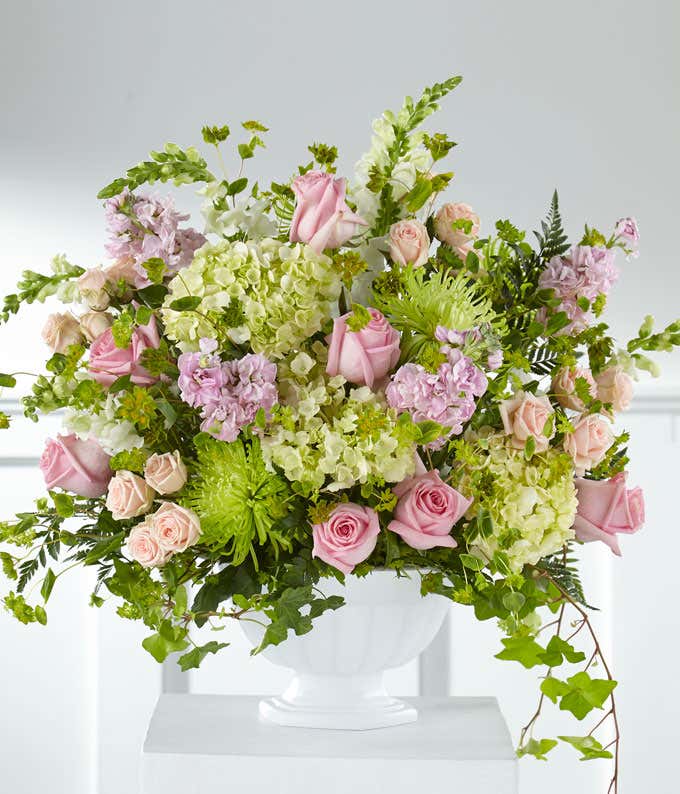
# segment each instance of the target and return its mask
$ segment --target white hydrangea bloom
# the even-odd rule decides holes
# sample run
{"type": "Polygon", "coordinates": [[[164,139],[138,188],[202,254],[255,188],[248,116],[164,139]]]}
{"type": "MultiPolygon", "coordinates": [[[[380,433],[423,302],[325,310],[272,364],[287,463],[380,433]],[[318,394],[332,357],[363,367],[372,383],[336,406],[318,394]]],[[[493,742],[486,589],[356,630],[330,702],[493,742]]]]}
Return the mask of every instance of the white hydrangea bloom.
{"type": "Polygon", "coordinates": [[[231,200],[227,195],[226,187],[220,182],[214,182],[209,184],[200,191],[206,198],[201,210],[205,220],[205,232],[229,237],[241,232],[245,233],[249,239],[257,240],[274,235],[277,231],[277,224],[267,213],[268,205],[265,200],[248,197],[239,199],[234,206],[224,210],[216,209],[214,202],[218,198],[226,203],[231,200]]]}
{"type": "Polygon", "coordinates": [[[69,431],[74,433],[81,439],[95,438],[108,454],[114,455],[120,452],[142,447],[144,443],[143,437],[138,435],[133,424],[127,420],[122,421],[115,416],[118,405],[118,401],[115,395],[109,394],[99,413],[67,409],[64,419],[64,425],[69,431]]]}

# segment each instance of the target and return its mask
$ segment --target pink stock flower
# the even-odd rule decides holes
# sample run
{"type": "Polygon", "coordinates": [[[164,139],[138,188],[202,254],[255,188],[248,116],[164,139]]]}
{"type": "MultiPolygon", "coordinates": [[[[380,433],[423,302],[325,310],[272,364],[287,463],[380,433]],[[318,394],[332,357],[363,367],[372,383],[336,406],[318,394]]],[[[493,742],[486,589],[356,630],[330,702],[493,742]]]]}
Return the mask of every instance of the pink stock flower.
{"type": "Polygon", "coordinates": [[[116,346],[111,328],[107,328],[92,344],[90,350],[89,369],[95,379],[104,386],[109,386],[118,378],[126,375],[130,375],[132,383],[139,386],[150,386],[159,379],[151,374],[141,365],[141,358],[144,351],[148,348],[158,348],[160,341],[155,319],[153,316],[148,325],[135,327],[129,345],[123,349],[116,346]]]}
{"type": "Polygon", "coordinates": [[[572,457],[577,475],[582,476],[601,462],[614,441],[614,435],[608,422],[598,415],[588,415],[583,417],[575,424],[573,432],[565,434],[563,445],[565,451],[572,457]]]}
{"type": "Polygon", "coordinates": [[[511,436],[511,445],[518,449],[524,449],[530,436],[534,438],[535,452],[545,452],[549,446],[549,441],[555,434],[554,426],[548,435],[545,434],[546,425],[555,413],[551,405],[548,397],[519,391],[512,398],[504,400],[500,403],[499,410],[505,433],[511,436]]]}
{"type": "Polygon", "coordinates": [[[295,179],[292,185],[296,198],[296,204],[291,224],[289,239],[293,242],[307,242],[318,254],[326,249],[337,248],[356,235],[358,226],[367,226],[366,221],[350,209],[346,202],[346,179],[335,179],[332,174],[320,171],[310,171],[295,179]]]}
{"type": "Polygon", "coordinates": [[[614,554],[621,556],[617,533],[630,534],[636,532],[643,526],[645,519],[644,499],[642,489],[638,487],[631,489],[626,488],[627,472],[622,472],[607,481],[599,481],[576,478],[575,483],[577,489],[578,507],[574,526],[576,538],[582,542],[601,541],[608,545],[614,554]]]}
{"type": "Polygon", "coordinates": [[[332,376],[339,374],[352,383],[372,388],[375,382],[386,376],[399,360],[400,352],[400,335],[378,310],[369,308],[371,319],[365,327],[358,331],[350,331],[347,325],[347,320],[351,313],[335,319],[329,347],[326,372],[332,376]]]}
{"type": "Polygon", "coordinates": [[[415,268],[420,267],[428,261],[429,255],[430,240],[424,224],[416,220],[403,220],[391,225],[388,242],[390,256],[393,262],[402,266],[411,265],[415,268]]]}
{"type": "Polygon", "coordinates": [[[432,471],[411,478],[406,491],[400,491],[401,495],[394,513],[394,519],[388,524],[388,529],[401,536],[404,541],[414,549],[425,550],[440,546],[454,548],[457,544],[450,534],[453,527],[469,508],[472,502],[464,497],[455,489],[443,482],[437,471],[432,471]]]}
{"type": "Polygon", "coordinates": [[[334,508],[326,522],[313,524],[313,555],[346,574],[351,573],[355,566],[368,558],[375,548],[380,530],[378,515],[373,509],[352,503],[341,503],[334,508]]]}
{"type": "Polygon", "coordinates": [[[52,489],[58,487],[84,497],[91,498],[98,497],[105,493],[112,474],[109,464],[110,458],[95,440],[82,440],[72,434],[67,436],[57,435],[56,439],[48,439],[40,460],[39,466],[48,489],[52,489]]]}
{"type": "Polygon", "coordinates": [[[616,225],[614,235],[617,242],[622,243],[624,249],[629,256],[637,257],[638,253],[637,248],[640,238],[638,226],[634,217],[625,217],[618,220],[616,225]]]}

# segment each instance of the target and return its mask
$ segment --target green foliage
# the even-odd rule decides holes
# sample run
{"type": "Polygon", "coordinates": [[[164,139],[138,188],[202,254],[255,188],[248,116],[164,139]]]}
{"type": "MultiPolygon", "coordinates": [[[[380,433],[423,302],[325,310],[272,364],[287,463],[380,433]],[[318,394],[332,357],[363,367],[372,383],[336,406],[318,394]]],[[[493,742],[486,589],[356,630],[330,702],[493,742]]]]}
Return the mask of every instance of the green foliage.
{"type": "Polygon", "coordinates": [[[175,625],[168,619],[161,621],[158,632],[143,640],[142,645],[154,658],[157,662],[162,663],[172,653],[179,652],[185,649],[190,644],[187,640],[188,629],[175,625]]]}
{"type": "Polygon", "coordinates": [[[348,329],[353,332],[358,332],[367,326],[371,320],[371,316],[368,310],[363,306],[359,304],[353,304],[351,313],[346,322],[348,329]]]}
{"type": "Polygon", "coordinates": [[[7,322],[10,316],[18,312],[22,304],[42,303],[49,297],[55,294],[69,282],[73,281],[85,272],[83,268],[71,264],[62,256],[56,256],[52,263],[53,274],[45,275],[29,270],[23,271],[21,278],[17,285],[17,292],[4,298],[2,309],[0,309],[0,324],[7,322]]]}
{"type": "Polygon", "coordinates": [[[537,564],[537,570],[547,573],[563,591],[576,602],[584,606],[588,606],[577,567],[578,561],[573,555],[569,547],[566,556],[561,553],[547,556],[537,564]]]}
{"type": "Polygon", "coordinates": [[[325,167],[328,172],[335,173],[336,169],[334,165],[338,157],[338,152],[337,147],[321,143],[315,143],[307,147],[309,152],[312,154],[316,163],[323,168],[325,167]]]}
{"type": "Polygon", "coordinates": [[[559,708],[572,713],[579,721],[586,716],[595,708],[601,708],[616,686],[617,682],[605,679],[593,679],[586,671],[581,671],[563,681],[551,676],[543,680],[541,684],[541,691],[554,703],[559,702],[559,708]]]}
{"type": "Polygon", "coordinates": [[[192,669],[200,667],[201,662],[205,659],[208,654],[215,654],[223,648],[228,647],[229,643],[220,643],[216,641],[211,641],[201,646],[197,646],[190,651],[184,654],[178,658],[178,663],[182,671],[186,671],[192,669]]]}
{"type": "Polygon", "coordinates": [[[538,760],[542,760],[547,761],[547,753],[555,747],[558,743],[558,741],[553,739],[541,739],[539,740],[531,738],[518,750],[518,756],[532,755],[538,760]]]}
{"type": "Polygon", "coordinates": [[[539,257],[544,261],[548,261],[553,257],[565,253],[569,248],[566,235],[563,229],[561,216],[559,210],[559,203],[557,191],[554,191],[548,215],[546,220],[541,222],[541,232],[534,232],[540,246],[539,257]]]}
{"type": "Polygon", "coordinates": [[[584,761],[602,758],[609,759],[613,757],[611,752],[603,748],[600,742],[596,740],[592,735],[582,736],[558,736],[560,740],[573,746],[581,755],[580,760],[584,761]]]}
{"type": "Polygon", "coordinates": [[[112,457],[108,463],[113,471],[125,470],[138,473],[142,473],[146,462],[149,456],[149,451],[143,447],[130,450],[123,450],[112,457]]]}
{"type": "Polygon", "coordinates": [[[230,136],[230,128],[226,125],[221,126],[204,126],[201,131],[204,142],[208,144],[217,146],[220,143],[225,141],[230,136]]]}

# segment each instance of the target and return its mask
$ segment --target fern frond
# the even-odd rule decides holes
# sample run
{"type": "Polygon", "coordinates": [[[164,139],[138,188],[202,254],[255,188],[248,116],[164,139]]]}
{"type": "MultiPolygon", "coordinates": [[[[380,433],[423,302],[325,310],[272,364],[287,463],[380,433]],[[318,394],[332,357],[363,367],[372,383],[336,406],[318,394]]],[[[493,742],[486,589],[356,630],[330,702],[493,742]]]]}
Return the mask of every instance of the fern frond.
{"type": "Polygon", "coordinates": [[[577,566],[578,562],[575,557],[571,556],[573,550],[568,543],[566,557],[562,552],[546,557],[538,563],[537,568],[550,576],[558,586],[576,602],[591,609],[598,609],[587,603],[577,566]]]}
{"type": "Polygon", "coordinates": [[[559,256],[567,251],[569,247],[566,235],[563,228],[559,207],[559,201],[556,189],[553,194],[548,215],[546,220],[541,222],[541,232],[534,232],[540,246],[539,256],[544,262],[555,256],[559,256]]]}

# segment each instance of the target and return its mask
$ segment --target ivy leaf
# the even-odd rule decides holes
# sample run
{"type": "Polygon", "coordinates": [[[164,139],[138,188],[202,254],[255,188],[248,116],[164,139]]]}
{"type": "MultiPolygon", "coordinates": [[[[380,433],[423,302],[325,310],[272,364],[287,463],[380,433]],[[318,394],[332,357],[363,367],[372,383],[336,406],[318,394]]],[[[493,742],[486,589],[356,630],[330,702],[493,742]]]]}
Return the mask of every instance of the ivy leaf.
{"type": "Polygon", "coordinates": [[[560,680],[551,676],[549,676],[542,681],[540,687],[541,692],[547,696],[553,703],[556,703],[558,698],[569,691],[568,686],[560,680]]]}
{"type": "Polygon", "coordinates": [[[527,755],[532,755],[537,759],[547,761],[546,754],[558,744],[557,740],[551,739],[541,739],[539,740],[531,738],[523,746],[518,749],[517,754],[520,757],[527,755]]]}
{"type": "Polygon", "coordinates": [[[485,565],[484,561],[477,557],[471,554],[461,553],[460,555],[460,559],[463,565],[467,568],[474,571],[481,571],[485,565]]]}
{"type": "Polygon", "coordinates": [[[540,685],[541,691],[555,703],[560,699],[559,709],[571,712],[577,719],[581,720],[595,708],[600,708],[616,686],[617,682],[604,679],[592,679],[587,672],[582,671],[564,681],[551,677],[546,678],[540,685]]]}
{"type": "Polygon", "coordinates": [[[187,296],[175,300],[170,303],[169,308],[176,311],[192,311],[198,308],[202,300],[202,298],[198,296],[187,296]]]}
{"type": "Polygon", "coordinates": [[[179,626],[175,626],[168,620],[163,620],[160,625],[158,632],[143,640],[142,645],[154,658],[157,662],[162,663],[170,653],[183,651],[189,644],[186,639],[187,629],[179,626]]]}
{"type": "Polygon", "coordinates": [[[73,516],[75,511],[74,504],[74,497],[66,493],[50,492],[55,508],[57,515],[63,518],[68,518],[73,516]]]}
{"type": "Polygon", "coordinates": [[[530,637],[511,637],[502,639],[502,644],[506,647],[494,657],[503,660],[516,661],[523,665],[527,669],[543,664],[543,656],[545,653],[545,649],[530,637]]]}
{"type": "Polygon", "coordinates": [[[205,143],[216,146],[227,139],[230,133],[230,129],[227,125],[219,126],[206,126],[201,129],[203,139],[205,143]]]}
{"type": "Polygon", "coordinates": [[[562,741],[569,744],[582,754],[579,760],[584,761],[601,758],[609,759],[613,757],[611,752],[603,748],[600,742],[591,736],[586,736],[582,737],[576,736],[559,736],[558,738],[562,741]]]}
{"type": "Polygon", "coordinates": [[[546,647],[546,659],[543,661],[550,666],[557,666],[561,664],[563,659],[571,663],[578,663],[584,661],[586,657],[585,653],[575,650],[573,646],[565,640],[557,636],[553,636],[546,647]],[[558,657],[559,661],[552,661],[558,657]]]}
{"type": "Polygon", "coordinates": [[[182,671],[186,672],[187,670],[199,667],[205,657],[209,654],[215,654],[223,648],[228,647],[229,643],[220,643],[216,641],[211,641],[203,645],[195,648],[179,657],[178,662],[182,671]]]}
{"type": "Polygon", "coordinates": [[[248,598],[260,592],[260,588],[256,580],[254,572],[246,564],[239,566],[227,566],[220,571],[207,577],[202,587],[198,590],[191,608],[192,612],[196,613],[195,622],[198,627],[204,626],[208,618],[207,613],[216,611],[221,603],[238,594],[248,598]]]}

